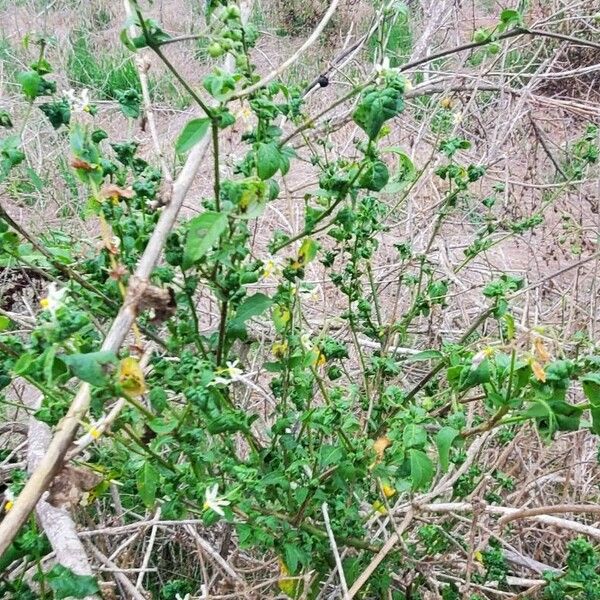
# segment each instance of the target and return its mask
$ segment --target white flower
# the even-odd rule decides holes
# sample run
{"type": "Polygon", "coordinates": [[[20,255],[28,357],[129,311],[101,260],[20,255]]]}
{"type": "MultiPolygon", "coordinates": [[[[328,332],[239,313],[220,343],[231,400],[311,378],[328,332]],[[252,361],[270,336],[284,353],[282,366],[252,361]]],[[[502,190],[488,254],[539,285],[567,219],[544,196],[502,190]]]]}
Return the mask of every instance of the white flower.
{"type": "Polygon", "coordinates": [[[214,485],[208,488],[205,493],[205,501],[203,507],[206,510],[210,509],[219,515],[223,517],[225,513],[221,507],[227,506],[231,503],[223,498],[224,497],[218,498],[218,484],[214,484],[214,485]]]}
{"type": "Polygon", "coordinates": [[[398,72],[398,68],[390,68],[390,61],[389,57],[384,57],[381,63],[375,65],[375,71],[377,75],[376,80],[377,85],[380,85],[385,82],[386,77],[390,75],[398,72]]]}
{"type": "Polygon", "coordinates": [[[312,350],[314,346],[310,338],[310,334],[309,333],[305,333],[300,336],[300,341],[305,350],[312,350]]]}
{"type": "Polygon", "coordinates": [[[279,259],[269,258],[265,263],[263,269],[263,278],[268,280],[273,279],[280,277],[283,271],[283,267],[281,262],[279,259]]]}
{"type": "Polygon", "coordinates": [[[462,116],[459,112],[455,112],[453,115],[452,120],[454,125],[459,125],[462,121],[462,116]]]}
{"type": "Polygon", "coordinates": [[[55,317],[58,310],[65,304],[63,299],[67,292],[67,288],[58,289],[58,285],[54,282],[49,285],[47,296],[40,301],[40,304],[43,309],[49,311],[52,316],[55,317]]]}
{"type": "Polygon", "coordinates": [[[70,89],[63,92],[63,93],[69,104],[71,111],[75,113],[90,112],[91,107],[91,103],[88,89],[83,89],[78,97],[77,93],[72,89],[70,89]]]}
{"type": "Polygon", "coordinates": [[[300,293],[301,297],[312,302],[317,302],[321,300],[321,285],[319,284],[310,289],[304,288],[300,289],[300,293]]]}
{"type": "Polygon", "coordinates": [[[13,508],[14,504],[15,496],[14,494],[10,489],[6,489],[4,493],[5,500],[5,504],[4,509],[7,512],[13,508]]]}
{"type": "Polygon", "coordinates": [[[220,384],[227,385],[241,379],[243,375],[243,370],[238,367],[237,368],[238,360],[232,362],[227,360],[225,368],[220,368],[215,372],[219,374],[208,384],[208,386],[220,384]]]}

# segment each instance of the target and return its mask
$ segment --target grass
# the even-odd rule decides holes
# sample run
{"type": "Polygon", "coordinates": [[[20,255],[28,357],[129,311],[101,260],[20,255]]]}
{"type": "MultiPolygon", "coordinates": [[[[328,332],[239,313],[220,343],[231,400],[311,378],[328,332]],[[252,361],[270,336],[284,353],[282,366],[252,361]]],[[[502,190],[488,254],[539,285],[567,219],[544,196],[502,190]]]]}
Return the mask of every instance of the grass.
{"type": "MultiPolygon", "coordinates": [[[[108,52],[96,49],[92,46],[86,32],[79,31],[74,33],[71,39],[71,49],[67,62],[67,74],[70,84],[74,87],[90,88],[98,99],[109,100],[117,100],[117,91],[133,89],[141,93],[141,88],[135,64],[128,54],[119,50],[108,52]]],[[[182,94],[165,74],[157,78],[149,78],[149,88],[153,99],[160,101],[167,101],[177,108],[182,109],[187,108],[191,103],[189,98],[186,94],[182,94]]]]}

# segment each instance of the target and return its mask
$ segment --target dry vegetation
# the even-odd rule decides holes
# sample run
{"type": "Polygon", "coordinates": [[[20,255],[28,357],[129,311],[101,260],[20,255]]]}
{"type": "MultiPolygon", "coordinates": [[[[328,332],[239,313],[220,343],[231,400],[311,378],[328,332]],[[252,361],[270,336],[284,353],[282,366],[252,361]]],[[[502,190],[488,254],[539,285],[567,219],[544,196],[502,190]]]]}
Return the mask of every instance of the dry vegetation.
{"type": "MultiPolygon", "coordinates": [[[[382,146],[402,148],[420,175],[407,192],[383,193],[388,221],[372,261],[371,286],[377,290],[381,322],[395,323],[414,305],[414,294],[402,284],[422,259],[436,279],[449,282],[448,297],[388,342],[414,351],[432,349],[458,339],[488,305],[481,289],[503,274],[525,277],[525,286],[511,306],[516,333],[511,347],[526,354],[538,339],[552,358],[572,358],[597,352],[599,304],[600,165],[580,170],[576,145],[591,124],[600,122],[600,49],[536,35],[503,39],[493,54],[476,48],[406,70],[411,83],[405,111],[391,121],[382,146]],[[468,139],[472,146],[458,150],[457,162],[487,166],[485,176],[471,186],[447,218],[438,218],[448,187],[434,172],[446,161],[439,151],[440,140],[453,137],[468,139]],[[501,225],[487,239],[491,247],[469,261],[466,252],[492,219],[501,225]],[[416,261],[409,266],[398,256],[397,243],[410,245],[416,261]],[[534,214],[540,222],[532,228],[523,224],[534,214]]],[[[598,503],[598,438],[586,431],[561,432],[549,443],[531,422],[520,428],[483,428],[465,450],[464,462],[436,478],[427,492],[390,498],[390,511],[370,517],[368,543],[397,553],[395,561],[385,562],[390,588],[406,594],[361,597],[444,599],[449,582],[460,598],[544,598],[544,571],[564,569],[567,543],[580,533],[596,544],[600,541],[600,514],[588,508],[598,503]],[[491,541],[499,543],[509,568],[504,583],[476,579],[485,572],[481,557],[491,541]],[[448,543],[413,561],[411,551],[432,529],[448,543]],[[539,515],[503,523],[501,516],[540,507],[539,515]],[[468,490],[456,495],[457,480],[468,490]]],[[[139,85],[135,62],[118,41],[125,13],[121,4],[107,0],[36,2],[0,2],[0,105],[20,124],[28,161],[0,185],[0,206],[34,239],[51,240],[60,231],[80,261],[99,247],[99,225],[86,209],[88,191],[72,176],[68,135],[52,129],[40,111],[30,114],[14,75],[36,58],[35,34],[50,35],[49,51],[59,89],[88,88],[100,111],[94,122],[116,140],[135,139],[145,160],[157,162],[156,149],[145,120],[124,118],[114,94],[116,88],[139,85]]],[[[276,553],[262,554],[239,548],[235,532],[227,522],[210,527],[192,518],[181,524],[162,524],[160,508],[133,514],[119,512],[118,488],[114,487],[91,507],[70,507],[93,573],[102,581],[103,598],[173,598],[160,592],[171,580],[191,581],[190,598],[284,598],[276,553]]],[[[491,1],[414,0],[399,8],[393,24],[364,39],[380,17],[371,2],[346,0],[319,40],[280,76],[289,85],[303,86],[326,71],[330,85],[309,90],[304,113],[312,116],[368,78],[386,54],[396,67],[471,41],[472,31],[496,23],[503,5],[491,1]]],[[[340,104],[294,140],[298,165],[280,180],[282,194],[252,226],[252,257],[266,261],[273,232],[279,229],[291,236],[303,230],[305,202],[319,187],[319,171],[310,163],[313,153],[326,153],[330,160],[359,156],[353,141],[361,132],[351,118],[357,98],[340,104]]],[[[318,23],[329,4],[318,0],[256,0],[250,19],[262,34],[251,56],[264,75],[296,51],[318,23]]],[[[324,331],[352,347],[344,385],[362,385],[361,352],[371,355],[379,344],[351,330],[339,317],[348,303],[317,260],[306,267],[306,282],[317,286],[302,304],[307,328],[314,336],[324,331]]],[[[159,141],[169,169],[176,172],[182,165],[170,149],[187,121],[198,114],[192,100],[151,51],[145,53],[159,141]]],[[[246,410],[262,415],[254,427],[259,437],[267,431],[272,413],[271,375],[261,367],[269,356],[274,335],[271,321],[259,318],[250,326],[252,343],[238,350],[251,384],[236,391],[246,410]]],[[[600,1],[531,0],[525,12],[529,27],[597,43],[600,39],[600,1]]],[[[24,336],[33,326],[47,283],[36,267],[0,266],[0,314],[10,317],[24,336]]],[[[9,485],[12,470],[27,466],[27,417],[21,409],[7,405],[0,431],[3,448],[0,485],[9,485]]],[[[202,31],[203,2],[156,0],[144,9],[173,37],[202,31]]],[[[167,46],[165,52],[195,90],[217,62],[207,55],[207,41],[201,38],[167,46]]],[[[228,177],[249,148],[240,136],[254,120],[241,101],[234,105],[240,119],[222,134],[221,176],[228,177]]],[[[201,212],[200,200],[212,194],[211,160],[208,155],[182,208],[183,218],[201,212]]],[[[219,329],[219,303],[209,292],[199,291],[196,299],[202,332],[219,329]]],[[[405,364],[393,383],[409,391],[431,369],[429,362],[405,364]]],[[[467,341],[475,351],[500,345],[497,322],[490,322],[467,341]]],[[[345,598],[333,564],[324,580],[317,598],[345,598]]],[[[11,402],[31,404],[37,392],[18,380],[6,396],[11,402]]],[[[466,428],[481,426],[481,409],[475,393],[466,402],[466,428]]],[[[395,153],[385,153],[392,176],[404,167],[395,153]]],[[[253,288],[272,295],[276,284],[264,280],[253,288]]],[[[573,385],[570,401],[583,401],[580,388],[573,385]]],[[[335,245],[325,234],[319,240],[324,251],[335,245]]],[[[367,581],[372,555],[360,571],[367,581]]],[[[351,557],[356,550],[339,547],[342,557],[351,557]]],[[[283,120],[284,137],[296,127],[283,120]]],[[[299,575],[307,582],[315,575],[308,569],[299,575]]],[[[429,390],[421,405],[438,392],[429,390]]]]}

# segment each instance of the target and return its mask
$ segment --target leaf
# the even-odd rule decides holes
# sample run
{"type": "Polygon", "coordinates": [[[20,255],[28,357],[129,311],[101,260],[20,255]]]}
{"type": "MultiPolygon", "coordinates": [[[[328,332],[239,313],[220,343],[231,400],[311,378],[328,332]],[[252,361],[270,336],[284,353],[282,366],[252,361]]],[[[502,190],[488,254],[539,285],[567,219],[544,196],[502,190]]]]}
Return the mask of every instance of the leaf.
{"type": "Polygon", "coordinates": [[[305,238],[299,250],[298,255],[298,261],[302,267],[307,264],[315,258],[318,250],[318,245],[315,241],[310,238],[305,238]]]}
{"type": "Polygon", "coordinates": [[[40,110],[44,113],[50,122],[54,129],[58,129],[63,125],[68,125],[71,117],[70,105],[66,99],[59,100],[49,103],[44,103],[39,106],[40,110]]]}
{"type": "Polygon", "coordinates": [[[157,434],[162,435],[170,433],[176,429],[179,423],[176,419],[168,421],[159,418],[155,418],[147,422],[148,427],[157,434]]]}
{"type": "Polygon", "coordinates": [[[272,299],[262,293],[258,293],[251,296],[246,297],[238,308],[234,317],[229,324],[228,331],[229,335],[243,339],[247,335],[245,324],[250,318],[260,315],[266,311],[273,303],[272,299]]]}
{"type": "Polygon", "coordinates": [[[137,486],[140,497],[146,506],[149,507],[153,505],[155,501],[159,478],[159,474],[157,470],[150,462],[146,462],[141,470],[137,473],[137,486]]]}
{"type": "Polygon", "coordinates": [[[403,433],[403,443],[406,448],[409,448],[418,446],[422,446],[426,443],[427,439],[427,434],[425,428],[422,426],[414,423],[410,423],[405,426],[403,433]]]}
{"type": "Polygon", "coordinates": [[[257,171],[258,175],[261,180],[266,180],[272,177],[279,170],[280,164],[280,152],[276,144],[271,142],[272,143],[261,143],[258,148],[257,153],[257,171]]]}
{"type": "Polygon", "coordinates": [[[460,389],[463,391],[490,381],[490,364],[487,358],[480,362],[477,366],[472,365],[461,372],[461,382],[460,389]]]}
{"type": "Polygon", "coordinates": [[[101,351],[92,353],[65,355],[59,357],[69,368],[72,374],[81,380],[99,387],[105,386],[108,382],[108,369],[110,365],[115,365],[117,361],[116,355],[112,352],[101,351]]]}
{"type": "Polygon", "coordinates": [[[115,95],[122,112],[126,117],[133,118],[137,118],[140,116],[142,99],[140,94],[136,89],[131,88],[126,90],[115,90],[115,95]]]}
{"type": "Polygon", "coordinates": [[[436,434],[435,439],[438,451],[440,465],[443,472],[447,472],[449,465],[449,457],[450,449],[454,441],[459,435],[459,431],[453,427],[445,426],[436,434]]]}
{"type": "Polygon", "coordinates": [[[58,600],[69,598],[84,598],[99,593],[100,589],[96,580],[93,576],[87,575],[79,575],[75,573],[70,569],[60,564],[56,564],[44,576],[50,587],[54,593],[54,598],[58,600]]]}
{"type": "Polygon", "coordinates": [[[500,15],[500,21],[505,28],[512,26],[510,25],[519,26],[523,26],[523,17],[521,13],[517,10],[513,9],[504,9],[500,15]]]}
{"type": "Polygon", "coordinates": [[[210,119],[206,118],[198,118],[190,121],[185,125],[176,142],[175,147],[177,154],[184,154],[193,148],[206,134],[210,126],[210,119]]]}
{"type": "Polygon", "coordinates": [[[36,71],[30,70],[28,71],[23,71],[17,74],[17,80],[21,86],[23,93],[28,100],[33,100],[39,96],[42,85],[43,79],[36,71]]]}
{"type": "Polygon", "coordinates": [[[426,361],[434,359],[439,359],[443,358],[443,354],[436,350],[426,350],[416,354],[410,355],[403,359],[403,363],[410,363],[417,362],[426,361]]]}
{"type": "Polygon", "coordinates": [[[3,315],[0,315],[0,332],[4,331],[5,330],[9,327],[11,322],[9,318],[3,315]]]}
{"type": "Polygon", "coordinates": [[[389,181],[389,171],[386,164],[383,162],[378,160],[371,163],[360,177],[359,182],[360,187],[377,192],[383,189],[389,181]]]}
{"type": "Polygon", "coordinates": [[[364,92],[357,108],[353,114],[353,119],[367,134],[370,139],[374,139],[380,131],[384,123],[401,112],[404,106],[404,102],[399,90],[391,87],[383,90],[379,90],[371,87],[364,92]]]}
{"type": "Polygon", "coordinates": [[[584,393],[589,402],[592,421],[591,431],[600,436],[600,373],[591,373],[581,378],[582,385],[584,393]]]}
{"type": "Polygon", "coordinates": [[[129,356],[120,361],[117,375],[119,383],[125,392],[134,397],[144,394],[146,390],[144,374],[138,360],[134,357],[129,356]]]}
{"type": "Polygon", "coordinates": [[[227,216],[223,213],[214,212],[208,211],[190,220],[188,224],[188,231],[185,242],[183,262],[183,268],[187,269],[204,256],[214,245],[227,227],[227,216]]]}
{"type": "Polygon", "coordinates": [[[408,454],[410,467],[410,473],[413,489],[416,490],[426,488],[432,480],[434,473],[433,463],[423,451],[412,448],[408,450],[408,454]]]}
{"type": "Polygon", "coordinates": [[[284,546],[285,563],[290,573],[296,573],[299,565],[303,563],[305,559],[305,555],[301,548],[293,544],[285,543],[284,546]]]}

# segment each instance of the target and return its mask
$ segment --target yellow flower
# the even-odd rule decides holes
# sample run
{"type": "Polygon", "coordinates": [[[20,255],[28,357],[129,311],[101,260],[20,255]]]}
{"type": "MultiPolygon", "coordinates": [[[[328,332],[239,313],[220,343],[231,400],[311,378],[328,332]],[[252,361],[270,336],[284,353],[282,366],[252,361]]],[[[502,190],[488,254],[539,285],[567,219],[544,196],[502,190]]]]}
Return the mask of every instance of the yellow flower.
{"type": "Polygon", "coordinates": [[[372,506],[374,510],[383,515],[387,515],[388,511],[383,503],[377,500],[378,501],[373,502],[372,506]]]}
{"type": "Polygon", "coordinates": [[[133,357],[126,357],[120,361],[118,372],[118,379],[119,383],[126,392],[133,397],[142,395],[146,391],[144,374],[137,359],[133,357]]]}
{"type": "Polygon", "coordinates": [[[102,432],[98,429],[94,427],[91,427],[89,431],[90,434],[92,438],[97,439],[100,437],[102,432]]]}
{"type": "Polygon", "coordinates": [[[385,497],[389,499],[389,498],[393,497],[396,493],[396,489],[393,488],[393,487],[386,483],[381,483],[380,485],[382,493],[383,493],[385,497]]]}
{"type": "Polygon", "coordinates": [[[5,506],[5,510],[6,512],[10,511],[13,507],[14,505],[14,501],[10,500],[6,502],[5,506]]]}
{"type": "Polygon", "coordinates": [[[288,343],[285,339],[283,342],[275,342],[272,347],[272,352],[275,357],[280,359],[284,357],[287,352],[288,348],[288,343]]]}
{"type": "Polygon", "coordinates": [[[451,98],[447,97],[443,97],[440,101],[440,106],[445,109],[449,109],[453,107],[453,102],[451,98]]]}

